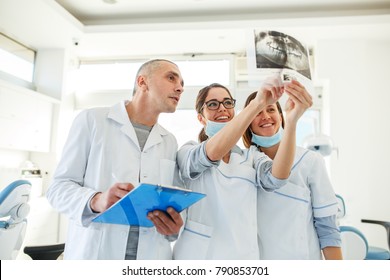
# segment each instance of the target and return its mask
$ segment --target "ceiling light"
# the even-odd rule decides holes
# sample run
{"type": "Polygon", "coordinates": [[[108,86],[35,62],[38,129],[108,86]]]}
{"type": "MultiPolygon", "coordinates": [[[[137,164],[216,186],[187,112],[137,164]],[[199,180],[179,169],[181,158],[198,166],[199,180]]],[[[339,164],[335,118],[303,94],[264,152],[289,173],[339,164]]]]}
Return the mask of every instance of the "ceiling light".
{"type": "Polygon", "coordinates": [[[117,0],[101,0],[105,3],[110,4],[116,4],[117,2],[117,0]]]}

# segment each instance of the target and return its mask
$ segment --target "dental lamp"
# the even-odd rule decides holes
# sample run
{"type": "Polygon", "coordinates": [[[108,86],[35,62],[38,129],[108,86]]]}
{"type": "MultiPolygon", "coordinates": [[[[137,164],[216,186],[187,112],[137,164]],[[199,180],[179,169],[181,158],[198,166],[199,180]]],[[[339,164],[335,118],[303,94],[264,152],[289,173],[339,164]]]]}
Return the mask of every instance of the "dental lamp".
{"type": "Polygon", "coordinates": [[[322,134],[312,134],[314,135],[310,135],[304,139],[303,143],[303,147],[313,151],[318,152],[323,156],[328,156],[333,152],[331,151],[336,150],[338,155],[338,148],[334,146],[334,144],[332,140],[329,136],[322,134]]]}

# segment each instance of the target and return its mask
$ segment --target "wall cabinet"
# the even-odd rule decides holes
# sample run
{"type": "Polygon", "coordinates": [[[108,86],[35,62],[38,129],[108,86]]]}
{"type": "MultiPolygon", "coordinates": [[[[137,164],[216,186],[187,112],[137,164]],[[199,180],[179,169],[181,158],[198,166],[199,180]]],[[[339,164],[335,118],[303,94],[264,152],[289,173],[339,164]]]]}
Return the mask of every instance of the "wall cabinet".
{"type": "Polygon", "coordinates": [[[14,149],[21,150],[43,152],[49,152],[50,148],[51,130],[52,122],[53,104],[56,100],[34,91],[21,87],[10,84],[6,82],[0,81],[0,148],[14,149]]]}

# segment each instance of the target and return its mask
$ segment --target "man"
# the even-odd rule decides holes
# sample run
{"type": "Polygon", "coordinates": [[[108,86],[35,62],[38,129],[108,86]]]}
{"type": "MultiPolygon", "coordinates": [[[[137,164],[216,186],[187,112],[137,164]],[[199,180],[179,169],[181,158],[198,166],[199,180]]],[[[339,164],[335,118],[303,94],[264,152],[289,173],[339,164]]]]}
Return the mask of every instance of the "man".
{"type": "Polygon", "coordinates": [[[111,224],[93,223],[92,219],[108,208],[140,183],[167,184],[176,184],[178,179],[176,162],[177,142],[174,136],[157,123],[160,112],[175,112],[183,90],[183,80],[177,65],[169,61],[159,59],[149,61],[142,65],[137,73],[132,100],[119,103],[110,108],[96,108],[83,111],[76,118],[71,128],[63,151],[63,155],[55,172],[53,181],[47,192],[47,198],[54,208],[69,217],[69,225],[64,258],[69,259],[171,259],[170,235],[177,235],[183,223],[181,215],[169,207],[167,212],[155,211],[147,215],[156,227],[146,228],[111,224]]]}

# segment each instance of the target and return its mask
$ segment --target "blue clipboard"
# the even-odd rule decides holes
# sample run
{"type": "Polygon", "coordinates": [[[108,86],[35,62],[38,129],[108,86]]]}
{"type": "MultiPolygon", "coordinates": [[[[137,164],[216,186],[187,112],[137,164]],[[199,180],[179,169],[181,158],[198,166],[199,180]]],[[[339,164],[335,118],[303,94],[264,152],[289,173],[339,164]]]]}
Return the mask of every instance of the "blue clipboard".
{"type": "Polygon", "coordinates": [[[178,212],[182,211],[206,196],[205,194],[194,192],[190,190],[177,187],[166,186],[143,183],[123,197],[108,209],[104,212],[100,214],[92,220],[94,222],[129,225],[145,227],[154,227],[153,223],[147,218],[147,214],[151,211],[156,210],[166,211],[167,207],[173,207],[178,212]]]}

